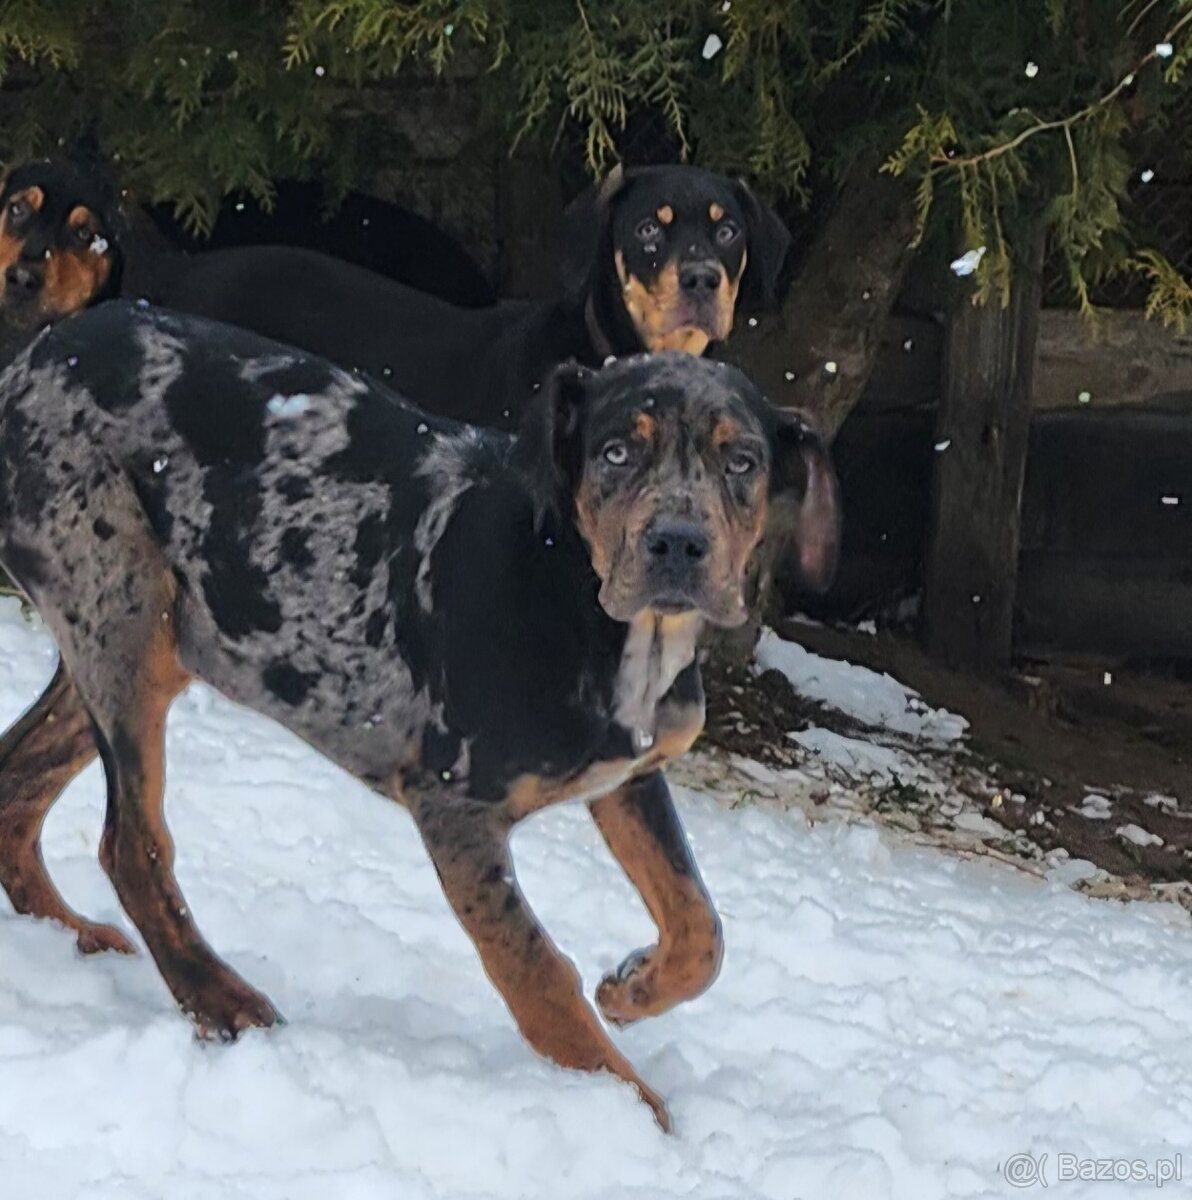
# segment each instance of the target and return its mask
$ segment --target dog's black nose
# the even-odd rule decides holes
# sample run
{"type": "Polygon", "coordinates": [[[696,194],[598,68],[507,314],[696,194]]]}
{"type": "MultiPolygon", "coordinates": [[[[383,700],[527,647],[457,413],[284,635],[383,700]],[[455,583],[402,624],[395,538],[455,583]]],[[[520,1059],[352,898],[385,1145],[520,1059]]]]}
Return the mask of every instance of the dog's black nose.
{"type": "Polygon", "coordinates": [[[715,263],[707,262],[685,263],[680,269],[679,280],[682,290],[696,295],[716,291],[721,281],[721,270],[715,263]]]}
{"type": "Polygon", "coordinates": [[[647,534],[646,545],[650,556],[659,565],[665,564],[675,568],[680,568],[702,560],[708,554],[709,544],[707,535],[699,525],[684,521],[666,521],[655,524],[647,534]]]}
{"type": "Polygon", "coordinates": [[[8,266],[5,274],[6,286],[14,292],[27,295],[32,295],[39,291],[43,283],[43,274],[40,269],[19,263],[8,266]]]}

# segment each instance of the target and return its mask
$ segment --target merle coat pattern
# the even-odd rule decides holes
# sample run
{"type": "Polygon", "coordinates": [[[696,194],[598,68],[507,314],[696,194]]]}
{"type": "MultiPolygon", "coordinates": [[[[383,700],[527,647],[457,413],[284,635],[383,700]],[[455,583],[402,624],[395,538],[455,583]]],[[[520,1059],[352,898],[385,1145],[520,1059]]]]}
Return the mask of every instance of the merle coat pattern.
{"type": "Polygon", "coordinates": [[[615,1048],[579,991],[576,973],[538,924],[517,887],[506,839],[515,822],[548,803],[583,800],[659,926],[659,941],[602,981],[596,1000],[617,1024],[660,1012],[704,990],[720,967],[720,930],[660,772],[697,737],[704,713],[694,642],[705,613],[727,623],[743,618],[743,573],[772,502],[795,497],[810,516],[799,558],[811,582],[823,584],[832,568],[833,531],[818,528],[834,485],[824,448],[800,421],[777,415],[735,369],[677,354],[626,359],[595,374],[568,367],[542,392],[516,439],[430,417],[376,384],[247,332],[114,302],[43,332],[0,378],[0,559],[42,614],[60,649],[59,671],[43,696],[0,742],[0,879],[17,908],[73,927],[83,950],[132,949],[123,934],[70,911],[48,878],[37,847],[42,820],[60,789],[98,750],[109,788],[100,860],[179,1004],[206,1034],[227,1037],[277,1019],[271,1004],[231,971],[202,939],[172,871],[173,848],[163,815],[163,730],[171,701],[194,677],[278,721],[413,816],[453,907],[530,1044],[566,1067],[609,1070],[633,1084],[666,1126],[666,1106],[615,1048]],[[633,535],[604,532],[603,505],[617,505],[633,535]]]}

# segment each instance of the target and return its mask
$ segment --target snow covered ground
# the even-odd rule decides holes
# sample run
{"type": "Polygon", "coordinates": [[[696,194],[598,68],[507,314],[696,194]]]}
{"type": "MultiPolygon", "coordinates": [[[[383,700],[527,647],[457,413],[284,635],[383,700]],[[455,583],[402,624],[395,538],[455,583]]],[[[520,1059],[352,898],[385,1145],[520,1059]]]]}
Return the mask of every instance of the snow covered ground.
{"type": "MultiPolygon", "coordinates": [[[[756,805],[731,810],[700,792],[680,792],[681,810],[725,923],[728,951],[720,981],[701,1000],[615,1036],[647,1079],[669,1096],[677,1133],[666,1138],[627,1087],[554,1069],[526,1049],[448,910],[409,820],[270,724],[196,688],[177,703],[169,732],[169,814],[179,847],[179,876],[208,939],[282,1008],[290,1024],[225,1048],[196,1045],[147,957],[80,960],[65,932],[12,914],[0,900],[0,1196],[5,1200],[294,1200],[665,1199],[916,1200],[1017,1195],[998,1166],[1030,1153],[1060,1196],[1102,1199],[1150,1193],[1149,1185],[1059,1180],[1059,1154],[1102,1159],[1175,1160],[1192,1179],[1192,928],[1175,905],[1109,905],[992,865],[886,846],[871,826],[821,822],[756,805]]],[[[582,810],[546,813],[516,836],[519,878],[549,929],[578,962],[590,993],[603,971],[653,936],[649,921],[582,810]]],[[[50,866],[70,900],[90,915],[126,923],[95,859],[101,816],[100,774],[91,767],[53,812],[47,832],[50,866]]],[[[0,719],[14,718],[52,672],[53,647],[7,600],[0,604],[0,719]]]]}

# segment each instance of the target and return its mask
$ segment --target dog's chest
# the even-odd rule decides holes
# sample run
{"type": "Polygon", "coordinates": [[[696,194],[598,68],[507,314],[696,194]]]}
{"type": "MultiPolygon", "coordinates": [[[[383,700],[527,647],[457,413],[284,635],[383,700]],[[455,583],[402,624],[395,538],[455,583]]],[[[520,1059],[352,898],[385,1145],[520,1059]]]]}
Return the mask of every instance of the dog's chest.
{"type": "Polygon", "coordinates": [[[561,778],[529,773],[519,776],[508,789],[506,803],[515,819],[555,803],[592,801],[614,791],[632,779],[657,769],[687,751],[703,729],[705,705],[697,683],[691,695],[670,694],[678,678],[694,659],[698,625],[696,617],[649,617],[634,622],[628,633],[614,685],[611,719],[629,733],[634,754],[595,762],[579,771],[561,778]]]}

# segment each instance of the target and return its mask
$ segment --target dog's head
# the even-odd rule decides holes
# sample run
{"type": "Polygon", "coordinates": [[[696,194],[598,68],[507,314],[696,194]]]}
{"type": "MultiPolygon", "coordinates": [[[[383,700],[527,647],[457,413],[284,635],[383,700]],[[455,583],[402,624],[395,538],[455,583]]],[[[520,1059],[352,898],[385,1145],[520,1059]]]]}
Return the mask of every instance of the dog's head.
{"type": "Polygon", "coordinates": [[[117,292],[121,266],[116,189],[93,173],[68,163],[46,161],[26,164],[12,170],[0,186],[0,312],[14,325],[30,328],[83,310],[117,292]]]}
{"type": "Polygon", "coordinates": [[[732,330],[739,295],[743,288],[757,300],[771,298],[791,238],[779,218],[757,200],[746,184],[695,167],[672,164],[625,171],[617,168],[603,183],[570,206],[566,223],[564,267],[567,292],[575,300],[604,285],[619,298],[641,346],[649,351],[678,350],[699,355],[713,342],[723,342],[732,330]]]}
{"type": "Polygon", "coordinates": [[[594,373],[570,364],[560,367],[527,413],[514,456],[529,479],[539,513],[575,522],[600,582],[599,603],[614,620],[628,621],[647,609],[661,614],[698,613],[717,625],[732,626],[746,619],[746,567],[766,528],[770,510],[795,513],[794,556],[801,577],[810,588],[824,590],[834,574],[839,536],[839,510],[834,472],[824,445],[804,421],[773,409],[744,375],[733,368],[678,352],[621,359],[594,373]]]}

